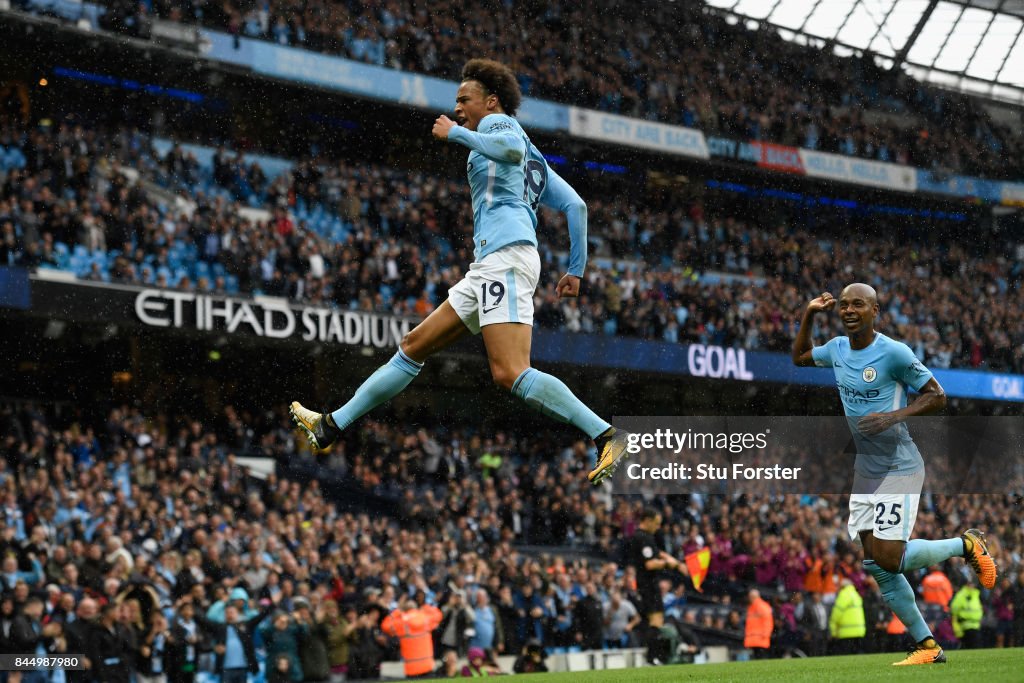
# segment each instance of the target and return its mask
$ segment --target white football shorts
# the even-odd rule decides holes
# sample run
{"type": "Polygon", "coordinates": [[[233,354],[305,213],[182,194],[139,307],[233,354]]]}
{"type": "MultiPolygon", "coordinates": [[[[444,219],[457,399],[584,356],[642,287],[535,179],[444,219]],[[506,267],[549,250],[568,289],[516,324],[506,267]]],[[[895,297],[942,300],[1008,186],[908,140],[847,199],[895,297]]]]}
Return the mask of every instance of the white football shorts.
{"type": "Polygon", "coordinates": [[[881,479],[870,479],[855,473],[853,489],[850,499],[850,514],[848,529],[851,539],[858,539],[860,531],[871,531],[876,539],[908,541],[915,525],[925,473],[923,469],[918,472],[901,476],[891,475],[881,479]]]}
{"type": "Polygon", "coordinates": [[[458,315],[473,334],[479,334],[482,327],[491,324],[511,322],[532,325],[534,314],[533,296],[538,285],[541,265],[538,250],[532,245],[510,245],[485,256],[482,261],[472,263],[466,276],[449,290],[448,300],[458,315]]]}

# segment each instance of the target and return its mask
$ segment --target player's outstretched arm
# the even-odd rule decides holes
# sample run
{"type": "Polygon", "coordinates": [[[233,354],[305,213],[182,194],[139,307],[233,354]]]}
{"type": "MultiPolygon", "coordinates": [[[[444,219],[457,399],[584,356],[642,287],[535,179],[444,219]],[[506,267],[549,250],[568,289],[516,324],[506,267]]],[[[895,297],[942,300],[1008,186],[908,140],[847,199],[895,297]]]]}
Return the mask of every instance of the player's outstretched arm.
{"type": "Polygon", "coordinates": [[[809,302],[803,314],[797,335],[793,344],[791,357],[794,364],[798,366],[814,366],[815,364],[812,354],[813,344],[811,337],[813,316],[818,312],[831,310],[836,306],[836,301],[829,292],[825,292],[809,302]]]}
{"type": "Polygon", "coordinates": [[[557,287],[559,297],[578,297],[580,281],[585,271],[587,260],[587,243],[588,217],[586,204],[575,190],[549,166],[547,170],[547,179],[539,201],[542,205],[559,211],[566,215],[570,240],[569,272],[560,279],[557,287]]]}
{"type": "Polygon", "coordinates": [[[431,133],[437,139],[457,142],[495,162],[515,164],[521,163],[526,153],[526,142],[509,123],[499,120],[493,123],[488,122],[481,125],[483,130],[471,131],[461,126],[443,114],[436,120],[431,133]]]}

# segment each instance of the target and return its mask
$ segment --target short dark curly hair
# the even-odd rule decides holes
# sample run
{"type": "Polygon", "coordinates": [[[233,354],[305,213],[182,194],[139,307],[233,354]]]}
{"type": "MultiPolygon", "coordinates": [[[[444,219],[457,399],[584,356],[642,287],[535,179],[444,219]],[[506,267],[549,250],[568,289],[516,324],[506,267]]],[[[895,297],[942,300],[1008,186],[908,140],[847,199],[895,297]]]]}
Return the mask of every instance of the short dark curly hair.
{"type": "Polygon", "coordinates": [[[482,85],[485,95],[496,95],[505,113],[514,116],[522,100],[522,96],[519,84],[512,70],[505,65],[490,59],[477,58],[469,61],[464,65],[462,72],[462,81],[477,81],[482,85]]]}

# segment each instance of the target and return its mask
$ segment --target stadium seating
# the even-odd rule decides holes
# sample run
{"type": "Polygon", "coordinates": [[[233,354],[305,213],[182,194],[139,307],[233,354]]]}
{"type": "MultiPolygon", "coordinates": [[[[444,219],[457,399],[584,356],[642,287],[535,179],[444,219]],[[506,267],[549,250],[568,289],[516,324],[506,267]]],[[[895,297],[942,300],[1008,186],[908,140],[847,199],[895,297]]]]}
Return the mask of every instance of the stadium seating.
{"type": "MultiPolygon", "coordinates": [[[[182,558],[194,549],[203,553],[204,611],[215,602],[218,580],[240,578],[254,600],[275,596],[277,576],[285,592],[277,607],[290,613],[298,609],[298,594],[318,604],[329,598],[339,600],[344,610],[370,601],[390,612],[401,595],[421,592],[444,607],[454,581],[472,597],[476,585],[489,591],[504,623],[506,651],[517,652],[527,637],[535,637],[554,652],[574,653],[573,634],[587,625],[576,622],[572,595],[594,594],[606,602],[611,591],[632,592],[618,560],[617,539],[634,524],[643,502],[622,498],[608,504],[588,482],[573,442],[479,432],[467,425],[423,432],[411,444],[404,426],[366,420],[345,434],[349,445],[321,463],[343,474],[346,488],[293,477],[287,468],[260,480],[239,466],[237,455],[288,456],[288,460],[311,463],[310,454],[291,452],[287,415],[280,411],[268,420],[227,407],[222,421],[142,413],[138,408],[116,407],[101,422],[76,424],[74,430],[38,406],[0,404],[0,439],[11,446],[7,475],[22,483],[33,474],[33,444],[45,443],[54,456],[45,469],[60,488],[71,471],[90,472],[88,487],[76,486],[74,496],[50,488],[36,507],[6,507],[0,527],[12,529],[3,542],[28,572],[33,567],[27,552],[43,533],[50,558],[29,582],[32,591],[51,583],[70,591],[129,591],[135,580],[151,584],[159,606],[173,621],[188,573],[181,571],[182,558]],[[121,532],[136,572],[96,574],[86,558],[91,544],[104,544],[109,553],[114,532],[121,532]],[[367,498],[398,492],[387,517],[332,511],[325,496],[360,491],[367,498]],[[488,530],[488,521],[505,515],[516,500],[522,507],[522,523],[511,539],[518,547],[550,550],[540,553],[515,550],[488,530]],[[546,615],[536,623],[521,619],[500,594],[508,585],[515,605],[536,599],[546,615]],[[224,523],[235,531],[206,536],[181,534],[194,515],[208,515],[212,530],[224,523]],[[483,452],[502,455],[502,466],[487,478],[477,462],[483,452]],[[62,564],[71,561],[82,570],[82,587],[68,586],[62,564]],[[158,501],[159,514],[142,526],[131,511],[158,501]],[[426,465],[428,452],[441,454],[434,466],[388,467],[389,463],[416,461],[426,465]],[[409,556],[425,558],[421,568],[410,573],[395,563],[409,556]],[[298,543],[271,541],[304,537],[313,529],[316,552],[298,543]],[[131,478],[149,484],[122,490],[127,462],[133,463],[131,478]],[[554,486],[563,492],[560,500],[524,492],[554,486]],[[490,563],[490,569],[463,583],[466,567],[490,563]],[[258,554],[275,578],[252,568],[258,554]],[[526,598],[524,582],[536,584],[538,598],[526,598]],[[125,500],[110,516],[106,499],[125,500]],[[49,523],[38,515],[52,508],[56,515],[49,523]]],[[[752,497],[696,501],[667,515],[665,540],[669,551],[681,556],[714,535],[715,560],[702,597],[666,601],[668,616],[692,628],[705,643],[737,644],[742,637],[743,595],[754,584],[757,566],[744,558],[764,556],[763,548],[801,548],[801,572],[832,563],[850,549],[841,521],[846,511],[840,498],[825,506],[791,497],[771,503],[752,497]]],[[[920,521],[934,535],[957,533],[938,521],[970,518],[983,508],[996,520],[989,532],[1003,539],[1002,557],[1020,558],[1024,540],[1012,530],[1019,514],[1008,497],[934,496],[923,502],[920,521]]],[[[833,570],[868,590],[860,566],[842,562],[833,570]]],[[[922,605],[928,623],[939,624],[947,617],[939,605],[922,605]]],[[[780,605],[789,595],[773,584],[759,587],[780,605]]],[[[781,550],[769,560],[775,567],[788,564],[781,550]]],[[[987,595],[985,604],[996,604],[1004,593],[987,595]]]]}
{"type": "MultiPolygon", "coordinates": [[[[578,605],[590,596],[606,611],[614,594],[636,603],[635,570],[622,562],[622,545],[652,505],[664,515],[659,543],[676,558],[706,547],[713,551],[702,594],[676,572],[664,572],[660,588],[667,621],[705,645],[704,661],[740,654],[748,593],[754,587],[773,605],[773,655],[799,655],[819,636],[822,655],[836,650],[792,604],[818,597],[831,606],[837,588],[847,578],[875,611],[866,615],[868,652],[898,648],[877,626],[892,617],[846,532],[847,496],[686,495],[641,500],[596,488],[586,478],[596,454],[590,442],[550,425],[550,431],[501,431],[480,420],[449,419],[413,402],[382,408],[349,427],[329,454],[311,454],[280,404],[236,407],[218,393],[225,374],[237,398],[246,393],[236,371],[267,348],[251,336],[236,348],[228,335],[165,335],[148,330],[125,344],[123,325],[39,319],[38,312],[3,309],[4,337],[13,351],[0,395],[0,622],[32,595],[47,598],[44,621],[50,633],[82,620],[71,616],[86,600],[119,605],[117,643],[130,650],[132,670],[148,657],[140,647],[158,612],[175,628],[191,602],[209,621],[199,620],[198,683],[218,683],[210,645],[227,602],[290,624],[305,620],[304,604],[321,628],[312,629],[293,661],[313,669],[310,652],[355,621],[348,680],[404,675],[396,641],[378,632],[373,611],[392,612],[406,597],[439,606],[448,618],[432,635],[438,652],[454,649],[461,657],[481,632],[457,627],[460,600],[474,606],[483,592],[495,608],[506,673],[519,652],[534,640],[557,671],[640,666],[645,655],[635,633],[613,643],[600,622],[578,605]],[[96,368],[72,368],[60,352],[110,354],[96,368]],[[583,650],[579,642],[597,632],[603,650],[583,650]],[[61,385],[58,395],[39,396],[46,385],[61,385]]],[[[38,98],[29,124],[0,111],[0,264],[61,271],[64,279],[244,296],[281,295],[296,303],[422,317],[443,301],[472,259],[465,180],[353,157],[294,160],[244,153],[252,139],[184,145],[132,128],[105,128],[59,98],[38,98]],[[70,178],[63,150],[87,173],[70,178]]],[[[841,58],[730,24],[697,3],[437,2],[412,24],[423,5],[410,0],[362,3],[14,0],[14,7],[143,38],[151,16],[452,79],[468,55],[495,53],[495,39],[514,63],[525,93],[727,135],[992,177],[1021,177],[1021,137],[998,126],[975,101],[883,73],[864,60],[841,58]]],[[[820,290],[837,291],[852,278],[875,284],[881,294],[880,328],[901,338],[930,366],[1024,372],[1024,247],[975,224],[971,233],[926,229],[877,216],[826,227],[766,196],[739,196],[692,173],[684,193],[629,184],[628,189],[589,195],[589,265],[580,300],[559,300],[553,286],[567,265],[564,218],[544,211],[539,232],[543,274],[536,300],[536,326],[561,331],[567,344],[599,341],[569,335],[619,335],[672,344],[700,343],[780,352],[791,346],[800,308],[820,290]]],[[[970,523],[985,527],[998,553],[1003,582],[983,594],[986,645],[994,645],[1024,604],[1024,520],[1019,496],[925,494],[914,534],[922,538],[950,538],[970,523]]],[[[920,605],[944,646],[957,646],[942,605],[920,605]]],[[[596,174],[553,161],[571,182],[620,190],[596,174]]],[[[314,343],[295,353],[295,362],[329,368],[336,358],[314,343]]],[[[442,393],[462,358],[427,368],[442,393]]],[[[970,568],[956,558],[941,567],[955,584],[970,580],[970,568]]],[[[818,343],[841,332],[823,315],[812,333],[818,343]]],[[[257,628],[262,683],[272,633],[257,628]]],[[[213,89],[223,74],[195,71],[213,89]]],[[[266,385],[266,367],[243,367],[266,385]]],[[[916,589],[925,569],[907,573],[916,589]]]]}
{"type": "MultiPolygon", "coordinates": [[[[693,2],[660,3],[637,13],[631,6],[605,0],[582,7],[574,3],[468,5],[449,2],[435,12],[422,15],[412,0],[373,5],[306,3],[277,0],[259,5],[231,1],[220,7],[159,1],[143,13],[234,32],[242,36],[338,55],[357,61],[459,80],[462,63],[470,56],[500,54],[516,68],[524,94],[634,117],[688,126],[738,139],[754,139],[971,175],[1015,179],[1024,178],[1024,145],[1018,135],[992,119],[974,99],[915,82],[901,73],[877,67],[870,59],[847,57],[786,41],[768,30],[751,30],[693,2]],[[473,27],[456,37],[456,27],[473,27]],[[657,49],[651,49],[651,36],[658,36],[657,49]],[[659,29],[672,25],[671,34],[659,29]]],[[[145,19],[134,22],[119,20],[113,29],[133,32],[145,19]]],[[[121,13],[129,13],[118,0],[102,0],[101,5],[122,5],[121,13]]]]}
{"type": "MultiPolygon", "coordinates": [[[[680,203],[670,198],[647,197],[642,205],[590,200],[590,260],[583,297],[575,302],[560,301],[554,292],[555,274],[565,266],[563,219],[548,212],[541,235],[545,267],[537,297],[536,325],[572,332],[627,335],[674,343],[692,342],[768,350],[788,350],[800,305],[811,295],[826,288],[836,292],[853,277],[867,281],[881,291],[882,326],[907,342],[928,366],[981,368],[1024,373],[1024,248],[996,239],[980,239],[968,248],[936,231],[896,245],[881,237],[865,239],[854,253],[845,248],[843,236],[770,213],[757,222],[728,215],[727,198],[680,203]],[[847,258],[848,271],[838,271],[830,263],[835,254],[847,258]],[[794,260],[776,258],[781,253],[810,255],[798,268],[794,260]],[[970,313],[982,301],[985,309],[970,313]]],[[[3,256],[6,261],[68,269],[79,277],[141,283],[146,264],[164,286],[203,286],[220,293],[258,292],[293,297],[299,290],[286,279],[293,270],[306,281],[302,288],[344,308],[363,306],[379,293],[382,312],[416,316],[415,303],[425,291],[432,309],[471,259],[455,226],[469,220],[462,213],[469,200],[464,185],[394,169],[362,164],[329,164],[322,182],[349,187],[356,204],[343,199],[331,205],[312,199],[294,179],[294,164],[264,157],[278,172],[251,189],[257,205],[270,210],[270,224],[244,219],[238,204],[242,199],[214,181],[215,176],[230,184],[241,171],[232,153],[159,142],[137,162],[143,175],[173,191],[186,191],[210,217],[168,236],[174,213],[158,199],[145,199],[149,225],[163,228],[111,234],[110,226],[92,237],[81,230],[55,237],[56,248],[46,255],[22,245],[3,256]],[[319,287],[311,280],[309,256],[322,255],[326,268],[319,287]],[[387,195],[372,192],[359,180],[369,174],[395,190],[387,195]],[[294,197],[294,203],[280,220],[273,212],[279,197],[294,197]],[[400,279],[386,281],[382,266],[395,260],[400,279]],[[422,271],[409,280],[405,264],[422,263],[422,271]],[[119,247],[123,269],[111,273],[119,247]],[[102,237],[107,250],[86,245],[102,237]],[[154,261],[165,245],[165,258],[154,261]],[[404,198],[421,196],[415,204],[404,198]]],[[[21,230],[20,206],[8,195],[0,216],[21,230]]],[[[820,321],[815,335],[819,342],[839,332],[833,323],[820,321]]],[[[9,131],[13,150],[25,144],[27,132],[9,131]]],[[[250,178],[264,175],[255,162],[245,161],[250,178]]],[[[43,169],[11,169],[10,179],[43,169]]],[[[104,219],[124,226],[128,215],[104,219]]]]}

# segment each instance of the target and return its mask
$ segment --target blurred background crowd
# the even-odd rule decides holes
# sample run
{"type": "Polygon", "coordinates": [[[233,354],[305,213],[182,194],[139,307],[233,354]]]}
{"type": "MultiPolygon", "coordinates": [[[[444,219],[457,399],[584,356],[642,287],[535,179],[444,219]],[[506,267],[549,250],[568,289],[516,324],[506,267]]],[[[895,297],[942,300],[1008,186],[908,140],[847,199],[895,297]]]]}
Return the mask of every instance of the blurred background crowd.
{"type": "MultiPolygon", "coordinates": [[[[20,613],[39,625],[29,642],[11,640],[23,630],[5,627],[4,651],[74,651],[84,645],[71,627],[82,621],[105,628],[123,661],[108,666],[151,674],[155,655],[167,677],[218,670],[224,623],[250,621],[269,663],[286,654],[293,680],[325,680],[332,671],[354,678],[374,678],[381,661],[398,659],[397,640],[381,632],[381,620],[396,610],[436,605],[443,616],[431,639],[440,659],[450,650],[464,658],[473,646],[499,657],[539,645],[548,652],[634,645],[636,568],[623,563],[620,545],[636,531],[643,503],[592,488],[585,477],[593,455],[583,441],[553,446],[550,438],[474,432],[469,426],[413,433],[368,419],[327,456],[316,463],[308,453],[299,459],[334,483],[269,474],[259,477],[238,464],[238,454],[261,454],[284,462],[301,449],[283,413],[249,414],[229,408],[213,421],[116,407],[101,424],[59,420],[30,405],[0,413],[2,516],[0,522],[3,592],[0,621],[16,625],[20,613]],[[390,515],[367,513],[371,498],[389,507],[390,515]]],[[[659,581],[666,612],[687,645],[738,644],[743,636],[748,591],[756,587],[774,606],[773,651],[814,653],[890,650],[901,642],[876,585],[863,571],[846,533],[844,496],[693,496],[667,498],[658,503],[666,521],[658,542],[677,558],[706,546],[712,559],[703,594],[694,593],[688,579],[670,571],[659,581]],[[837,596],[849,584],[861,595],[866,632],[845,643],[828,620],[837,596]]],[[[915,534],[929,539],[957,535],[966,520],[987,527],[1002,578],[994,591],[982,591],[977,643],[992,646],[1024,643],[1024,532],[1019,522],[1019,500],[1011,496],[924,496],[915,534]]],[[[953,648],[964,636],[950,607],[955,590],[973,585],[970,567],[958,560],[910,576],[939,639],[953,648]]]]}
{"type": "Polygon", "coordinates": [[[366,63],[457,80],[462,64],[473,55],[498,54],[516,70],[525,95],[619,114],[701,129],[705,132],[986,177],[1017,179],[1024,175],[1022,139],[987,116],[972,98],[920,84],[905,74],[880,68],[870,59],[849,59],[784,41],[767,29],[755,32],[704,10],[699,3],[656,3],[641,10],[619,0],[603,0],[583,8],[573,3],[490,0],[470,5],[444,0],[427,8],[409,0],[341,2],[283,0],[206,2],[202,0],[103,0],[108,11],[103,24],[112,30],[138,32],[151,16],[198,24],[238,35],[340,56],[366,63]]]}
{"type": "MultiPolygon", "coordinates": [[[[488,417],[448,419],[445,411],[467,394],[457,359],[441,359],[437,389],[450,405],[382,410],[352,427],[330,453],[314,458],[293,431],[284,408],[266,408],[229,369],[215,372],[194,351],[280,361],[281,350],[167,336],[157,341],[126,328],[98,332],[82,327],[31,346],[1,329],[12,379],[59,374],[60,395],[39,384],[13,396],[0,389],[0,653],[82,653],[90,660],[86,672],[24,672],[23,683],[273,681],[371,680],[403,655],[397,622],[420,619],[443,677],[538,670],[551,653],[638,646],[637,570],[621,553],[648,504],[662,512],[659,547],[678,558],[707,547],[712,560],[702,594],[677,572],[658,577],[662,603],[675,632],[672,661],[691,661],[708,645],[742,652],[755,591],[771,605],[770,653],[777,656],[897,650],[904,636],[846,536],[846,496],[680,495],[641,502],[588,484],[593,448],[560,432],[493,427],[488,417]],[[67,370],[59,354],[127,356],[138,383],[67,370]]],[[[462,164],[408,122],[421,112],[219,70],[198,59],[184,69],[119,36],[117,78],[83,72],[57,81],[56,69],[106,54],[64,32],[59,56],[31,52],[44,31],[30,25],[0,51],[17,84],[0,74],[0,264],[65,279],[237,296],[270,295],[303,305],[422,318],[443,302],[471,261],[472,214],[462,164]],[[140,86],[156,70],[167,87],[203,90],[204,106],[140,86]]],[[[605,336],[788,352],[805,301],[858,279],[879,290],[879,329],[906,342],[927,366],[1024,373],[1024,242],[1008,207],[1002,223],[992,207],[763,173],[752,167],[605,150],[554,135],[541,148],[588,202],[590,262],[579,300],[558,300],[554,289],[570,249],[563,217],[543,210],[538,234],[543,276],[535,297],[537,328],[563,333],[565,344],[596,344],[605,336]]],[[[112,30],[144,38],[153,17],[184,22],[377,65],[455,80],[466,57],[500,54],[515,70],[526,95],[745,140],[759,140],[951,173],[1021,180],[1024,141],[974,98],[924,84],[872,61],[784,41],[767,29],[749,30],[693,3],[555,2],[301,2],[278,0],[103,0],[95,46],[112,30]]],[[[1024,645],[1024,529],[1020,495],[924,495],[914,536],[948,538],[971,526],[985,529],[1001,571],[995,590],[977,590],[969,567],[958,559],[909,575],[934,634],[946,648],[1024,645]]],[[[788,385],[705,384],[668,374],[634,405],[639,412],[668,395],[701,394],[702,409],[807,414],[829,406],[785,404],[788,385]]],[[[293,354],[308,376],[339,360],[312,344],[293,354]]],[[[310,379],[318,399],[352,380],[350,372],[310,379]]],[[[624,373],[593,381],[600,369],[572,366],[573,382],[640,382],[624,373]]],[[[11,0],[14,9],[67,17],[51,0],[11,0]]],[[[813,332],[816,344],[842,333],[835,321],[821,315],[813,332]]],[[[273,370],[259,364],[244,369],[263,383],[273,370]]]]}
{"type": "MultiPolygon", "coordinates": [[[[99,130],[71,122],[26,131],[8,117],[0,129],[0,263],[67,270],[85,279],[219,293],[264,293],[302,303],[422,318],[443,302],[472,259],[467,250],[472,222],[468,189],[464,181],[373,164],[321,158],[298,161],[272,179],[244,155],[219,148],[210,154],[207,166],[177,144],[158,154],[151,138],[137,129],[99,130]],[[195,199],[188,212],[155,200],[142,188],[145,180],[195,199]],[[240,207],[261,207],[265,213],[247,216],[240,207]]],[[[535,300],[537,326],[566,332],[633,336],[672,343],[703,343],[759,350],[787,350],[799,319],[799,308],[809,292],[839,291],[855,272],[880,291],[881,327],[906,342],[926,365],[1024,372],[1024,244],[983,232],[967,243],[956,230],[920,231],[896,245],[888,237],[886,220],[860,234],[781,212],[756,219],[747,214],[730,215],[727,198],[685,199],[652,189],[635,197],[588,198],[590,264],[579,300],[559,300],[554,290],[569,244],[562,216],[547,212],[538,235],[545,266],[535,300]]],[[[835,322],[822,322],[815,332],[818,344],[839,333],[835,322]]]]}

